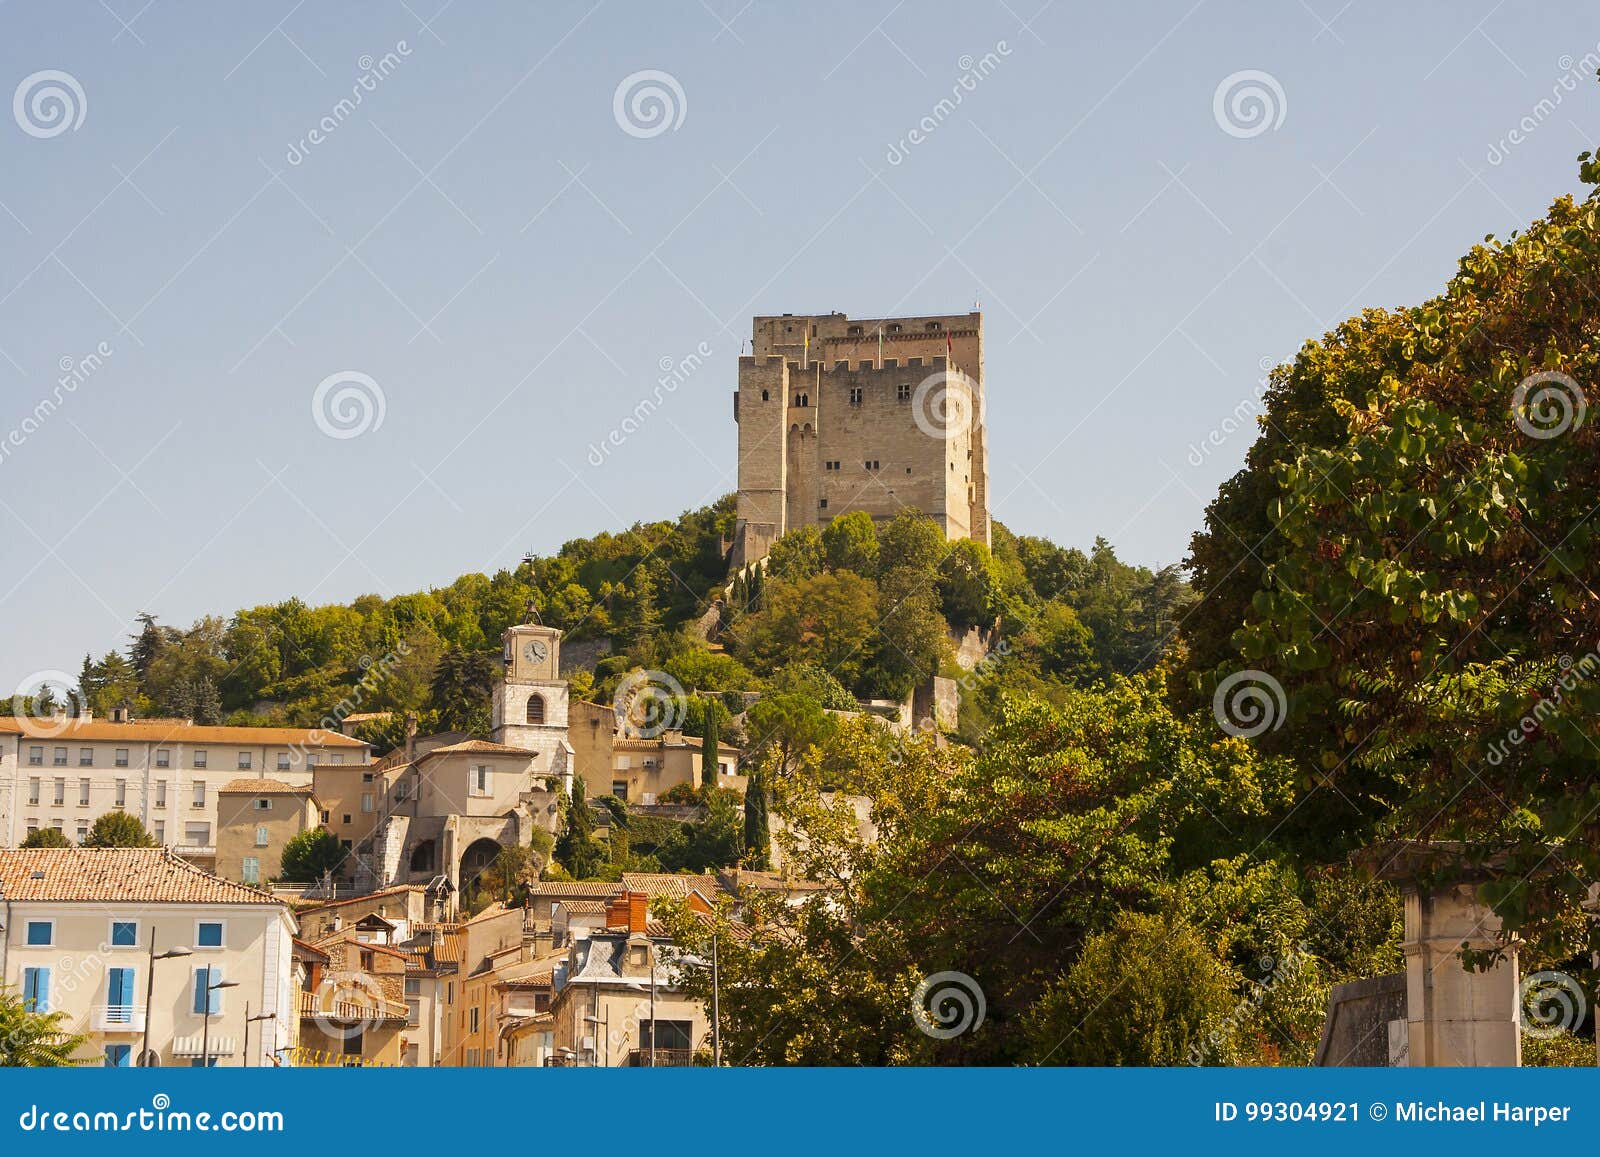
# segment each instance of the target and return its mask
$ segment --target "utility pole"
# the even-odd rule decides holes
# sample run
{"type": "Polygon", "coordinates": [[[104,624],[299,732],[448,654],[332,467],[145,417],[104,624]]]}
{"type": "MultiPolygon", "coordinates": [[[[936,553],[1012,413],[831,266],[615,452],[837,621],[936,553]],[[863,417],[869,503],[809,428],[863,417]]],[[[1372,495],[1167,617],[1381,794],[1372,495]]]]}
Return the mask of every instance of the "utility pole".
{"type": "Polygon", "coordinates": [[[712,1012],[712,1027],[714,1066],[721,1067],[722,1061],[720,1030],[720,978],[718,944],[718,934],[714,928],[712,942],[713,951],[712,970],[713,991],[712,1012]]]}

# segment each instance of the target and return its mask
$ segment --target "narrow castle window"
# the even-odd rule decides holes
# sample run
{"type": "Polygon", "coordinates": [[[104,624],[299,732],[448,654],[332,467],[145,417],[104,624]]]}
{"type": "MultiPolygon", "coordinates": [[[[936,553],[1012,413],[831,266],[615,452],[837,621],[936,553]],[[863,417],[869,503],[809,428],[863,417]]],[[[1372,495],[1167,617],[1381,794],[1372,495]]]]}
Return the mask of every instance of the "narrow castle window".
{"type": "Polygon", "coordinates": [[[929,331],[937,331],[941,329],[941,323],[934,321],[926,324],[925,329],[929,331]]]}
{"type": "Polygon", "coordinates": [[[766,401],[770,400],[769,391],[763,388],[761,395],[762,401],[766,401]]]}
{"type": "Polygon", "coordinates": [[[826,509],[828,506],[828,500],[825,498],[819,500],[819,509],[826,509]]]}
{"type": "Polygon", "coordinates": [[[910,402],[912,394],[912,386],[908,383],[903,383],[897,386],[897,399],[901,402],[910,402]]]}
{"type": "Polygon", "coordinates": [[[545,724],[545,701],[541,695],[532,695],[527,703],[526,720],[528,724],[545,724]]]}
{"type": "Polygon", "coordinates": [[[850,387],[849,401],[852,406],[858,406],[862,404],[863,400],[863,387],[850,387]]]}
{"type": "Polygon", "coordinates": [[[861,325],[851,325],[848,329],[848,333],[851,335],[860,335],[864,333],[864,327],[861,325]]]}

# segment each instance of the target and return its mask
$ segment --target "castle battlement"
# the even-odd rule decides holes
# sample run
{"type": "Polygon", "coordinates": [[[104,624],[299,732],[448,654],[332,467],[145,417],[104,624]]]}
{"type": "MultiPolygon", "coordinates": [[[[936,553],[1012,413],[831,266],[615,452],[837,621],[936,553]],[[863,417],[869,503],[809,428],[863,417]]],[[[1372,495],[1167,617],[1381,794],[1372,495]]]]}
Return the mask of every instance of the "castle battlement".
{"type": "Polygon", "coordinates": [[[933,517],[951,538],[970,537],[989,542],[986,433],[983,424],[982,326],[980,313],[863,320],[834,313],[822,315],[767,315],[754,318],[751,353],[740,355],[733,413],[739,426],[738,520],[734,556],[736,567],[758,560],[784,532],[803,525],[823,525],[839,514],[861,509],[882,522],[909,508],[933,517]]]}

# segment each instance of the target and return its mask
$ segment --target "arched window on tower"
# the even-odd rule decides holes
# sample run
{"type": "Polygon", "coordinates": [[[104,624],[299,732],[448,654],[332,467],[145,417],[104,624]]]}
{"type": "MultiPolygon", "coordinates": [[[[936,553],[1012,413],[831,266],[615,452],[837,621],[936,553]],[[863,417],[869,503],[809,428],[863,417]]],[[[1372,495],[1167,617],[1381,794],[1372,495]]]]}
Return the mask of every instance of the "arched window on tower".
{"type": "Polygon", "coordinates": [[[536,694],[529,698],[526,711],[526,721],[530,724],[545,724],[545,702],[542,696],[536,694]]]}

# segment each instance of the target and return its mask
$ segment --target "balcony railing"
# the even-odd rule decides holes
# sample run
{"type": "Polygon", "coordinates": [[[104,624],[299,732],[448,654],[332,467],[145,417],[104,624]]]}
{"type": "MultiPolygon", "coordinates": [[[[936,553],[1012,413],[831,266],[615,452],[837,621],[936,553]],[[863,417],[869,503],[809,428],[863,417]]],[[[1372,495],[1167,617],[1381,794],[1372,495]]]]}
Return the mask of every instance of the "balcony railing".
{"type": "Polygon", "coordinates": [[[93,1018],[94,1031],[102,1033],[141,1033],[145,1030],[146,1016],[146,1008],[130,1005],[98,1005],[93,1008],[93,1018]]]}
{"type": "MultiPolygon", "coordinates": [[[[689,1049],[671,1049],[658,1047],[655,1051],[655,1067],[685,1067],[694,1065],[694,1051],[689,1049]]],[[[651,1067],[651,1051],[647,1048],[630,1051],[627,1061],[627,1067],[651,1067]]]]}

